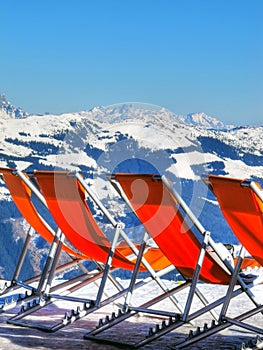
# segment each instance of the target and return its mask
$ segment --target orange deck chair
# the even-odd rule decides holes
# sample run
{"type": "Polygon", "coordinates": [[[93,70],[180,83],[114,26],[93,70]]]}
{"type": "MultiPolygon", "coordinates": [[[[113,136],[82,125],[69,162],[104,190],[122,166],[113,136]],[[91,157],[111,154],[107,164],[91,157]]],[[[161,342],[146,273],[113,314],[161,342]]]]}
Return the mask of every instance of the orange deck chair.
{"type": "MultiPolygon", "coordinates": [[[[234,268],[232,258],[225,247],[214,243],[210,236],[182,199],[175,191],[168,180],[164,177],[153,175],[115,173],[110,179],[124,200],[128,203],[162,251],[186,279],[186,285],[190,285],[189,295],[184,310],[183,314],[173,314],[167,312],[169,321],[150,330],[149,334],[142,340],[135,343],[132,347],[140,347],[192,320],[224,302],[225,296],[209,305],[205,305],[200,310],[190,313],[191,305],[198,280],[208,283],[229,285],[234,274],[234,268]],[[196,228],[202,238],[198,239],[192,229],[196,228]],[[185,221],[183,214],[192,222],[192,228],[185,221]]],[[[109,343],[114,341],[96,336],[110,327],[105,327],[104,322],[99,322],[102,326],[85,335],[85,338],[109,343]]],[[[239,275],[235,272],[234,283],[238,282],[241,286],[230,295],[229,299],[243,292],[247,287],[239,275]]],[[[132,310],[158,314],[158,310],[145,309],[145,305],[140,309],[130,307],[130,315],[133,315],[132,310]]],[[[258,304],[248,287],[248,296],[258,308],[258,304]]],[[[202,333],[203,337],[208,336],[208,328],[207,325],[202,333]]],[[[178,348],[188,346],[186,339],[178,348]]],[[[161,309],[160,313],[163,317],[166,313],[161,309]]],[[[118,319],[111,324],[118,324],[118,319]]],[[[122,317],[121,322],[126,318],[122,317]]]]}
{"type": "MultiPolygon", "coordinates": [[[[12,279],[3,292],[7,293],[17,288],[24,287],[25,292],[13,295],[8,295],[1,306],[1,312],[3,312],[22,305],[23,312],[20,311],[16,316],[12,318],[7,322],[24,325],[20,320],[26,315],[31,314],[36,311],[41,307],[49,305],[54,297],[62,299],[68,298],[72,301],[72,297],[65,296],[70,294],[87,284],[94,283],[103,276],[104,271],[102,265],[93,260],[98,267],[90,271],[81,264],[86,260],[92,260],[92,258],[80,252],[61,241],[62,236],[60,231],[58,231],[60,237],[39,214],[31,199],[32,191],[37,195],[42,203],[46,203],[45,200],[25,173],[9,168],[1,168],[0,173],[6,184],[9,190],[14,202],[22,215],[31,226],[16,268],[12,279]],[[53,246],[48,257],[45,266],[41,275],[35,276],[25,281],[20,281],[19,276],[33,231],[36,231],[43,238],[53,246]],[[72,268],[76,264],[82,273],[66,281],[61,282],[51,286],[55,272],[60,274],[65,270],[72,268]],[[60,248],[66,252],[72,260],[66,263],[57,267],[57,262],[60,254],[60,248]],[[58,289],[61,295],[54,294],[58,289]],[[37,283],[35,287],[31,286],[33,282],[37,283]],[[41,296],[41,305],[35,300],[40,300],[41,296]],[[54,251],[55,246],[56,252],[54,251]]],[[[161,263],[161,259],[165,264],[165,258],[156,250],[155,258],[161,263]]],[[[125,246],[122,250],[124,254],[129,252],[125,246]]],[[[85,303],[87,309],[88,301],[86,298],[85,303]]],[[[28,322],[26,326],[32,326],[28,322]]],[[[36,328],[41,328],[38,324],[36,328]]],[[[42,330],[47,330],[44,326],[42,330]]],[[[116,284],[119,290],[121,288],[116,284]]]]}
{"type": "MultiPolygon", "coordinates": [[[[233,232],[238,239],[242,246],[240,253],[243,261],[241,265],[243,268],[250,267],[262,267],[263,259],[263,238],[262,234],[263,224],[263,196],[260,184],[250,180],[245,180],[223,176],[211,175],[204,180],[217,199],[221,210],[225,218],[233,232]],[[250,258],[244,258],[247,250],[254,259],[250,258]]],[[[230,298],[227,297],[222,308],[220,316],[221,323],[209,332],[209,336],[230,325],[234,325],[259,334],[263,334],[263,330],[250,323],[245,323],[244,320],[258,313],[262,313],[262,304],[255,308],[234,319],[227,316],[227,312],[230,298]]],[[[231,283],[228,289],[227,295],[231,296],[235,283],[231,283]]],[[[260,273],[255,283],[262,283],[262,277],[260,273]]],[[[203,339],[202,334],[198,339],[203,339]]],[[[187,343],[192,345],[192,342],[187,343]]]]}
{"type": "MultiPolygon", "coordinates": [[[[136,256],[141,254],[139,248],[132,244],[124,233],[119,223],[115,221],[101,204],[97,200],[96,204],[100,205],[100,209],[104,212],[116,231],[113,244],[109,241],[95,220],[85,198],[87,186],[80,175],[64,171],[35,171],[34,176],[45,199],[49,210],[57,224],[68,240],[73,246],[84,254],[88,254],[92,259],[104,265],[104,270],[102,279],[96,299],[91,307],[87,308],[85,300],[83,300],[83,308],[78,308],[72,312],[71,316],[67,316],[58,323],[48,328],[42,326],[42,330],[55,331],[81,318],[103,306],[128,293],[128,289],[124,289],[105,300],[102,300],[102,295],[109,275],[110,267],[120,268],[133,271],[136,276],[137,271],[148,271],[150,276],[137,283],[136,288],[154,279],[160,286],[163,290],[167,290],[160,278],[161,275],[170,271],[174,268],[169,261],[158,248],[148,248],[144,250],[144,245],[142,250],[143,256],[139,260],[136,256]],[[117,245],[119,235],[125,238],[128,243],[117,245]]],[[[19,325],[26,325],[21,319],[21,313],[10,320],[12,323],[19,325]]],[[[81,302],[81,298],[76,298],[76,301],[81,302]]],[[[41,330],[40,325],[35,326],[41,330]]]]}
{"type": "Polygon", "coordinates": [[[50,226],[39,214],[31,199],[32,192],[34,191],[41,201],[45,203],[44,199],[32,183],[30,183],[28,176],[24,173],[8,168],[0,168],[0,173],[9,191],[14,202],[24,219],[29,223],[30,227],[25,243],[12,278],[10,282],[6,287],[4,291],[5,293],[9,292],[17,287],[23,287],[27,290],[32,290],[31,294],[26,293],[24,297],[20,296],[19,298],[12,297],[10,303],[10,297],[7,297],[1,307],[2,312],[6,310],[36,299],[40,294],[47,293],[47,290],[53,293],[58,289],[67,288],[67,292],[70,292],[69,284],[73,285],[71,291],[73,291],[82,286],[85,281],[91,281],[102,276],[101,268],[91,271],[89,271],[80,264],[84,260],[90,260],[90,257],[72,248],[60,239],[63,238],[60,231],[55,232],[50,226]],[[37,232],[43,238],[52,246],[44,268],[42,274],[33,277],[23,282],[19,280],[19,276],[33,231],[37,232]],[[82,274],[65,282],[55,285],[57,286],[50,287],[55,273],[61,273],[66,270],[76,265],[83,271],[82,274]],[[69,255],[70,261],[57,267],[57,262],[60,254],[61,249],[69,255]],[[32,287],[32,282],[38,282],[37,287],[32,287]]]}
{"type": "MultiPolygon", "coordinates": [[[[106,236],[95,220],[85,198],[85,189],[80,183],[76,176],[69,172],[35,171],[34,175],[45,198],[49,209],[56,222],[70,242],[79,250],[84,254],[89,254],[95,260],[105,264],[108,258],[109,251],[111,247],[111,243],[106,236]]],[[[112,261],[113,266],[130,270],[134,270],[135,260],[127,257],[133,253],[132,248],[127,245],[125,246],[116,247],[112,261]]],[[[169,261],[162,253],[159,249],[152,248],[146,251],[145,256],[147,260],[155,270],[160,270],[170,265],[169,261]]],[[[113,224],[116,227],[120,225],[114,219],[113,224]]],[[[140,268],[141,271],[148,271],[143,265],[140,268]]]]}

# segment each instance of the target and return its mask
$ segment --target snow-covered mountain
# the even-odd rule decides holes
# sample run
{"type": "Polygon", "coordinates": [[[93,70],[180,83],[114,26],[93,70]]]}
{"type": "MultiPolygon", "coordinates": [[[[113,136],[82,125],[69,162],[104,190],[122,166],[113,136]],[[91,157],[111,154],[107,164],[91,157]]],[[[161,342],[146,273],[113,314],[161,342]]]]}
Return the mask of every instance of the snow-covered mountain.
{"type": "Polygon", "coordinates": [[[209,116],[202,112],[200,113],[192,113],[188,114],[185,116],[180,116],[178,117],[180,121],[184,122],[186,124],[191,125],[205,127],[203,128],[218,130],[230,129],[234,126],[227,126],[222,122],[213,117],[209,116]]]}
{"type": "MultiPolygon", "coordinates": [[[[0,166],[12,167],[27,171],[56,168],[81,171],[103,201],[120,218],[125,222],[127,230],[132,234],[140,229],[135,227],[132,219],[124,215],[123,204],[118,201],[107,179],[107,175],[118,171],[166,174],[174,182],[175,186],[192,209],[217,239],[234,240],[233,236],[220,215],[219,210],[213,197],[201,180],[202,176],[212,173],[244,178],[253,177],[263,183],[263,142],[262,137],[263,127],[228,127],[215,119],[202,113],[190,114],[184,117],[176,115],[165,109],[149,105],[131,103],[106,107],[96,107],[89,111],[56,115],[28,115],[22,110],[20,114],[4,112],[0,121],[0,166]]],[[[19,250],[19,231],[23,225],[17,225],[17,220],[9,221],[10,217],[20,217],[10,200],[7,190],[3,183],[0,189],[0,204],[2,209],[0,221],[1,232],[13,231],[13,236],[0,235],[2,251],[12,242],[16,243],[19,250]]],[[[15,111],[3,96],[0,111],[7,110],[15,111]]],[[[6,252],[2,253],[3,259],[9,259],[6,252]]],[[[10,272],[5,270],[1,273],[7,276],[10,272]]]]}
{"type": "Polygon", "coordinates": [[[14,106],[8,101],[7,100],[4,94],[0,94],[0,118],[24,118],[28,116],[28,113],[24,112],[21,108],[18,108],[14,106]]]}
{"type": "MultiPolygon", "coordinates": [[[[204,172],[209,169],[234,176],[246,176],[262,177],[263,155],[262,127],[237,127],[228,128],[220,122],[202,113],[188,116],[184,119],[164,109],[141,104],[127,104],[107,107],[96,107],[89,111],[58,115],[30,115],[25,118],[9,119],[0,119],[0,165],[17,167],[23,170],[31,170],[42,167],[54,167],[82,169],[89,168],[91,172],[99,170],[103,157],[108,158],[111,166],[120,166],[119,161],[138,158],[158,167],[157,171],[168,172],[183,179],[196,180],[201,176],[195,168],[202,167],[204,172]],[[162,153],[162,157],[157,157],[156,153],[162,153]],[[122,150],[117,153],[117,148],[122,150]]],[[[104,162],[102,167],[110,168],[104,162]]]]}

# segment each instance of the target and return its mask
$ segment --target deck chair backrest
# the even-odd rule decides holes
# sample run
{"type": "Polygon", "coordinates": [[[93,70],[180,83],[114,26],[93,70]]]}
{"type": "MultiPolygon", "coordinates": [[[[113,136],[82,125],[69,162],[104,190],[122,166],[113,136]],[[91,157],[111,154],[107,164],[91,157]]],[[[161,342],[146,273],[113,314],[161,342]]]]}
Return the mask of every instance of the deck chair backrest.
{"type": "MultiPolygon", "coordinates": [[[[178,208],[176,199],[164,184],[160,176],[139,174],[125,174],[117,173],[112,177],[118,181],[128,200],[135,213],[146,229],[166,256],[183,275],[190,278],[193,276],[201,247],[201,244],[193,232],[187,225],[183,217],[178,208]]],[[[214,261],[213,257],[206,253],[203,265],[199,276],[201,281],[212,283],[228,284],[230,280],[229,275],[214,261]]]]}
{"type": "MultiPolygon", "coordinates": [[[[0,172],[15,204],[23,217],[34,230],[45,239],[48,243],[52,243],[54,239],[55,233],[45,220],[39,215],[38,211],[31,200],[31,190],[15,173],[14,169],[6,168],[0,168],[0,172]]],[[[64,244],[62,249],[69,254],[81,259],[86,259],[89,257],[76,251],[65,244],[64,244]]],[[[24,174],[26,177],[28,175],[24,174]]]]}
{"type": "MultiPolygon", "coordinates": [[[[219,203],[221,210],[229,225],[240,242],[255,259],[263,266],[263,205],[262,201],[255,193],[248,183],[243,180],[220,176],[210,175],[208,179],[209,184],[219,203]]],[[[256,185],[260,188],[259,184],[256,185]]]]}
{"type": "MultiPolygon", "coordinates": [[[[111,244],[106,236],[95,220],[89,207],[85,199],[85,191],[78,181],[76,177],[67,172],[49,171],[36,171],[35,176],[42,192],[47,202],[48,207],[55,220],[67,238],[74,246],[85,254],[87,254],[93,259],[99,262],[105,263],[108,256],[111,244]]],[[[130,261],[124,254],[127,250],[127,247],[122,248],[116,248],[112,263],[113,267],[124,268],[130,270],[134,269],[134,261],[130,261]]],[[[159,255],[161,254],[157,251],[159,255]]]]}

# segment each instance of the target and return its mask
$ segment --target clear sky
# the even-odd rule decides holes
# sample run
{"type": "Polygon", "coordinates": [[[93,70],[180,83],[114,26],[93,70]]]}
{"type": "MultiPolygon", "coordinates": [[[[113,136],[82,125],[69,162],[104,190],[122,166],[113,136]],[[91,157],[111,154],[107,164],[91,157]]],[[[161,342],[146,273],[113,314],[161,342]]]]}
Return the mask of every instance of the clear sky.
{"type": "Polygon", "coordinates": [[[89,109],[95,106],[126,102],[145,102],[165,107],[177,114],[186,114],[194,112],[203,112],[229,124],[263,124],[263,0],[257,0],[0,0],[0,93],[4,93],[10,102],[30,113],[51,113],[76,112],[89,109]]]}

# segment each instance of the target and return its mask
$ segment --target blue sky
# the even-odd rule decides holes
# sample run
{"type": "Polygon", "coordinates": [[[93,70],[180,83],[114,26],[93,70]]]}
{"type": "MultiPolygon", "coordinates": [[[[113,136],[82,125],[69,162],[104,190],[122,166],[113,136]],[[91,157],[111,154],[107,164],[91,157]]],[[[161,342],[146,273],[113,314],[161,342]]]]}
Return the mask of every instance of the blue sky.
{"type": "Polygon", "coordinates": [[[75,112],[89,109],[95,106],[126,102],[143,102],[165,107],[178,114],[184,114],[202,111],[229,124],[263,124],[263,0],[257,0],[107,0],[7,0],[0,0],[0,26],[1,40],[0,63],[0,93],[4,93],[10,102],[30,113],[49,113],[75,112]]]}

